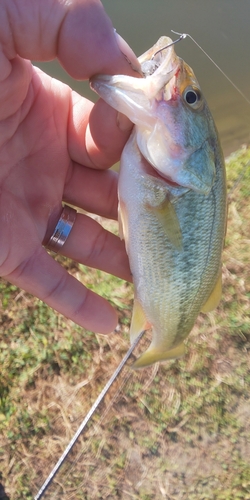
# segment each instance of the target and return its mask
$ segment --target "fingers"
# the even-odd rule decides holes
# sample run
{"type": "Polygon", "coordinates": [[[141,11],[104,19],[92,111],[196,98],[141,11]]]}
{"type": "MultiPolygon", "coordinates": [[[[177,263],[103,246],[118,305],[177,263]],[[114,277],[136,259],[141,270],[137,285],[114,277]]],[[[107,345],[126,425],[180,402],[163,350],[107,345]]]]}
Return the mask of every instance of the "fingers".
{"type": "MultiPolygon", "coordinates": [[[[11,185],[10,193],[13,197],[11,207],[14,216],[9,227],[9,251],[6,265],[8,269],[6,279],[36,296],[61,313],[88,329],[107,334],[115,328],[117,321],[116,313],[106,301],[87,289],[56,262],[37,242],[37,235],[41,241],[46,231],[47,218],[61,206],[62,194],[66,201],[102,215],[115,218],[117,214],[116,173],[90,170],[92,168],[105,169],[117,161],[131,129],[130,123],[118,124],[116,112],[100,101],[94,106],[83,98],[71,98],[70,90],[61,84],[56,84],[41,72],[36,71],[26,59],[46,60],[58,57],[68,72],[74,77],[84,79],[101,72],[112,74],[116,73],[135,74],[132,67],[138,65],[135,56],[116,34],[99,0],[42,0],[19,2],[15,0],[1,0],[0,5],[0,66],[3,70],[0,76],[3,100],[1,108],[2,118],[11,117],[0,125],[4,144],[11,137],[11,146],[2,158],[2,163],[8,167],[19,165],[8,178],[11,185]],[[18,211],[13,212],[16,201],[18,199],[18,211]],[[22,205],[26,209],[22,218],[22,205]],[[131,66],[127,59],[133,60],[131,66]]],[[[106,232],[94,221],[83,215],[78,215],[70,236],[63,249],[64,254],[79,261],[130,280],[130,272],[123,243],[113,235],[106,232]]]]}
{"type": "Polygon", "coordinates": [[[122,150],[131,132],[133,125],[129,120],[123,121],[122,124],[126,123],[126,128],[121,129],[118,125],[117,118],[119,114],[101,99],[100,99],[94,106],[89,117],[89,124],[86,130],[85,142],[89,157],[97,167],[108,167],[117,162],[120,158],[122,150]]]}
{"type": "Polygon", "coordinates": [[[122,128],[117,119],[117,112],[100,99],[95,105],[86,99],[72,91],[70,111],[68,121],[68,148],[69,154],[74,162],[93,168],[107,168],[115,164],[119,160],[123,148],[128,139],[133,125],[130,121],[122,122],[122,128]]]}
{"type": "Polygon", "coordinates": [[[117,183],[118,177],[117,173],[111,170],[99,171],[84,167],[78,164],[73,164],[64,189],[63,198],[64,201],[69,204],[74,205],[87,211],[111,219],[117,219],[117,207],[118,203],[117,190],[117,183]]]}
{"type": "Polygon", "coordinates": [[[139,65],[135,55],[125,42],[116,34],[109,18],[105,12],[101,2],[94,0],[90,2],[84,2],[84,0],[72,3],[72,8],[68,10],[67,14],[62,25],[58,42],[58,57],[64,67],[74,78],[79,79],[88,78],[97,73],[103,73],[112,74],[117,73],[135,75],[134,67],[138,69],[139,65]],[[128,61],[132,60],[132,66],[128,61]]]}
{"type": "MultiPolygon", "coordinates": [[[[5,77],[4,79],[1,73],[0,82],[0,121],[5,120],[8,116],[13,116],[23,102],[26,96],[32,73],[31,69],[31,65],[28,61],[24,60],[19,57],[15,57],[11,62],[11,66],[9,68],[9,61],[0,53],[0,59],[1,57],[5,60],[1,62],[6,69],[3,73],[5,77]]],[[[0,66],[0,67],[2,71],[2,66],[0,66]]],[[[1,137],[2,139],[2,132],[1,137]]]]}
{"type": "Polygon", "coordinates": [[[110,232],[105,230],[101,225],[91,218],[85,215],[78,213],[73,228],[60,253],[76,261],[84,264],[90,267],[97,268],[131,282],[131,274],[124,244],[119,238],[110,232]]]}
{"type": "Polygon", "coordinates": [[[10,275],[5,277],[12,283],[24,289],[28,292],[38,297],[51,307],[81,326],[89,330],[105,334],[114,330],[117,324],[117,316],[115,311],[107,301],[93,292],[87,289],[77,280],[72,276],[43,249],[40,246],[37,251],[32,253],[31,257],[23,263],[14,271],[10,275]]]}
{"type": "Polygon", "coordinates": [[[132,58],[132,66],[139,65],[131,49],[116,36],[111,22],[99,0],[73,0],[69,2],[58,0],[27,0],[21,4],[13,0],[2,0],[0,6],[0,46],[4,46],[4,52],[9,59],[13,59],[17,54],[26,59],[41,60],[49,60],[58,57],[65,69],[74,77],[78,79],[86,79],[95,74],[102,72],[110,74],[118,73],[135,74],[128,60],[132,58]]]}

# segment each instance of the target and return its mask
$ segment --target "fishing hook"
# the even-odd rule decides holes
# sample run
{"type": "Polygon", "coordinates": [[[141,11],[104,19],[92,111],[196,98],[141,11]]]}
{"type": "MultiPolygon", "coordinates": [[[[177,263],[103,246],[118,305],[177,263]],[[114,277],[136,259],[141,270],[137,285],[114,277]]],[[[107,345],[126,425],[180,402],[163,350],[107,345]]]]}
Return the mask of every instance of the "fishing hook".
{"type": "Polygon", "coordinates": [[[186,38],[187,34],[183,33],[184,34],[180,34],[179,38],[174,41],[173,41],[167,45],[156,51],[151,58],[151,60],[154,59],[155,56],[159,53],[175,44],[182,40],[186,38]]]}

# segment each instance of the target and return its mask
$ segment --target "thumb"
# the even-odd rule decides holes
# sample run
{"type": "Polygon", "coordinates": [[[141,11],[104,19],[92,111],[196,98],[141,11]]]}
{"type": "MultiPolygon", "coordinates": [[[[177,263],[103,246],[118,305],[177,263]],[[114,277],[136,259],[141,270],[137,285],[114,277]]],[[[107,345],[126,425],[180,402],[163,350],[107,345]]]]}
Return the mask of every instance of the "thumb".
{"type": "Polygon", "coordinates": [[[115,32],[111,22],[99,0],[73,0],[69,2],[58,0],[25,0],[19,3],[14,0],[1,0],[0,7],[0,45],[3,49],[4,56],[11,60],[17,55],[27,59],[48,61],[57,57],[68,73],[73,77],[79,79],[87,79],[97,73],[103,72],[108,74],[121,73],[136,75],[128,61],[132,60],[132,66],[139,67],[136,57],[129,47],[115,32]]]}

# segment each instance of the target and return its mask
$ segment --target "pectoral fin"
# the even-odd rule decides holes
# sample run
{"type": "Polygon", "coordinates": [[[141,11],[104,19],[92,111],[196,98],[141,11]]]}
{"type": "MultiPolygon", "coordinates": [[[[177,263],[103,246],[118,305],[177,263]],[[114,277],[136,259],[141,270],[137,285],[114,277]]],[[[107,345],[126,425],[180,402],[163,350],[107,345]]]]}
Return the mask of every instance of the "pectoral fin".
{"type": "Polygon", "coordinates": [[[182,250],[182,235],[180,226],[178,218],[174,206],[167,197],[161,204],[156,207],[151,207],[162,226],[166,235],[170,241],[177,250],[182,250]]]}
{"type": "Polygon", "coordinates": [[[136,299],[135,298],[134,303],[133,311],[130,330],[130,338],[131,344],[132,344],[141,332],[146,329],[150,328],[150,324],[148,322],[142,307],[138,300],[136,299]]]}
{"type": "Polygon", "coordinates": [[[213,290],[211,294],[201,309],[201,312],[206,313],[210,312],[217,307],[221,299],[222,291],[222,277],[221,272],[213,290]]]}
{"type": "Polygon", "coordinates": [[[133,368],[136,369],[145,367],[157,362],[166,360],[175,359],[182,357],[185,353],[185,347],[184,343],[182,343],[173,349],[166,351],[165,352],[158,349],[149,347],[149,349],[143,353],[139,359],[134,363],[133,368]]]}

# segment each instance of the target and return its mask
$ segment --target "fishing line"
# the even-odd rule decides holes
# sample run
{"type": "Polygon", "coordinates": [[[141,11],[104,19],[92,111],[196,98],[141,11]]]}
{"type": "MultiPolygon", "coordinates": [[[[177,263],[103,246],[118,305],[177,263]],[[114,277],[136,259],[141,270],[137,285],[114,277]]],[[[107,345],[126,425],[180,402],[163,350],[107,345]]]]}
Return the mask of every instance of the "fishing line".
{"type": "Polygon", "coordinates": [[[237,85],[236,85],[218,65],[208,54],[198,43],[190,34],[187,34],[179,33],[173,30],[171,30],[171,32],[180,36],[181,37],[182,35],[182,39],[189,37],[197,46],[206,56],[215,66],[222,74],[231,84],[246,101],[250,106],[250,98],[249,100],[237,85]]]}
{"type": "Polygon", "coordinates": [[[45,481],[37,494],[33,500],[39,500],[41,499],[53,480],[67,457],[77,441],[80,436],[83,432],[91,418],[104,398],[111,386],[116,379],[119,374],[122,370],[133,351],[141,339],[145,332],[146,331],[142,331],[131,346],[118,366],[97,398],[86,416],[73,437],[56,464],[51,472],[45,481]]]}
{"type": "MultiPolygon", "coordinates": [[[[68,478],[73,471],[74,468],[86,451],[89,446],[89,444],[93,438],[97,433],[101,431],[101,425],[104,421],[111,408],[117,399],[123,388],[131,376],[131,370],[124,375],[120,383],[118,388],[100,417],[98,422],[94,426],[90,436],[85,445],[83,449],[82,448],[70,466],[69,470],[64,475],[64,482],[68,478]]],[[[56,491],[51,498],[57,498],[58,491],[56,491]]],[[[73,497],[68,497],[68,500],[71,498],[73,497]]],[[[81,485],[79,485],[78,488],[79,489],[81,485]]]]}

